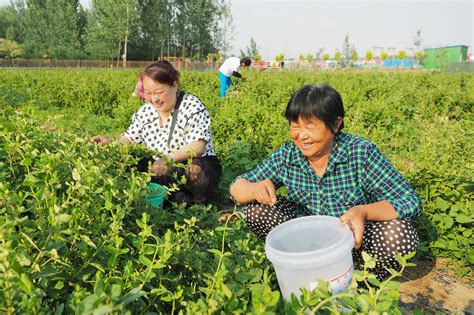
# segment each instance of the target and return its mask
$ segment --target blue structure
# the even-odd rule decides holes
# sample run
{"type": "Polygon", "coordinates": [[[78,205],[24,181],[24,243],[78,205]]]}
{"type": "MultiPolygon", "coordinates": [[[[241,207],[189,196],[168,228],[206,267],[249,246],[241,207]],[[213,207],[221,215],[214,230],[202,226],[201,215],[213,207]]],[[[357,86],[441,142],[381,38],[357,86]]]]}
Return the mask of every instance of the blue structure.
{"type": "Polygon", "coordinates": [[[387,59],[383,60],[383,65],[384,67],[403,68],[412,68],[416,66],[417,65],[417,61],[413,59],[400,59],[397,58],[393,59],[387,59]]]}

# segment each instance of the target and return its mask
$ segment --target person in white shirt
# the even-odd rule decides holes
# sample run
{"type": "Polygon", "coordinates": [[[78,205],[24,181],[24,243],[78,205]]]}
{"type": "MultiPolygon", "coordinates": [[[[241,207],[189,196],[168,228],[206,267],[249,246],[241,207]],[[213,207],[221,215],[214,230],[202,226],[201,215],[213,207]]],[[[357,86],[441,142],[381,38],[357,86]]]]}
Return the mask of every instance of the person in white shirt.
{"type": "MultiPolygon", "coordinates": [[[[157,156],[142,159],[138,164],[138,171],[147,172],[151,163],[152,182],[167,186],[171,186],[184,176],[186,177],[186,184],[181,187],[181,191],[175,193],[171,196],[172,200],[202,203],[208,199],[213,189],[216,188],[221,174],[222,168],[213,147],[211,132],[211,119],[208,111],[198,97],[178,89],[179,73],[168,61],[162,60],[151,64],[141,73],[140,77],[146,102],[132,117],[132,123],[120,137],[120,143],[130,143],[143,144],[157,152],[157,156]],[[172,167],[168,165],[167,160],[183,163],[191,159],[191,164],[185,167],[172,167]]],[[[108,145],[113,141],[100,134],[89,139],[100,145],[108,145]]]]}
{"type": "Polygon", "coordinates": [[[245,77],[241,75],[238,71],[242,68],[249,67],[251,63],[251,59],[249,57],[245,57],[241,59],[237,57],[228,57],[224,62],[219,69],[220,87],[220,96],[223,97],[226,95],[227,90],[230,86],[232,82],[230,77],[234,76],[245,80],[245,77]]]}

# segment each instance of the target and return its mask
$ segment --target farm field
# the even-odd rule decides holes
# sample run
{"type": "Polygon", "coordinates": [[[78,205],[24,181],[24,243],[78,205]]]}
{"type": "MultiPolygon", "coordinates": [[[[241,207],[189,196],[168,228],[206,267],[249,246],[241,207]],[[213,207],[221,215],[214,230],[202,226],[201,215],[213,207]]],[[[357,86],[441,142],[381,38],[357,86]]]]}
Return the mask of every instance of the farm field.
{"type": "MultiPolygon", "coordinates": [[[[224,168],[215,202],[207,205],[173,205],[163,212],[145,206],[147,175],[130,170],[140,157],[150,153],[141,147],[116,145],[99,147],[88,142],[87,138],[98,133],[118,137],[129,124],[131,115],[141,106],[139,99],[130,96],[139,72],[128,70],[16,70],[0,70],[0,313],[88,313],[101,314],[111,312],[151,314],[158,313],[278,313],[301,314],[308,309],[318,312],[332,312],[347,310],[366,313],[370,311],[399,313],[398,278],[382,283],[379,290],[356,289],[356,282],[350,294],[332,297],[323,287],[294,298],[289,304],[280,297],[277,280],[270,263],[265,257],[264,244],[247,230],[242,220],[218,223],[218,212],[228,201],[227,189],[233,178],[259,163],[283,142],[289,140],[288,126],[283,113],[292,92],[307,83],[326,82],[342,94],[346,111],[344,131],[359,135],[375,143],[417,191],[423,202],[423,215],[414,222],[422,239],[421,248],[411,262],[433,262],[442,260],[451,276],[472,288],[474,259],[472,228],[474,223],[473,138],[474,74],[417,73],[307,72],[247,72],[247,81],[239,83],[224,100],[218,97],[219,84],[217,74],[209,72],[183,72],[181,79],[182,89],[199,97],[211,113],[214,145],[224,168]]],[[[440,311],[427,303],[416,306],[421,312],[440,311]]],[[[357,272],[354,278],[373,282],[373,277],[364,272],[357,272]]],[[[237,217],[241,217],[240,208],[233,208],[237,217]]]]}

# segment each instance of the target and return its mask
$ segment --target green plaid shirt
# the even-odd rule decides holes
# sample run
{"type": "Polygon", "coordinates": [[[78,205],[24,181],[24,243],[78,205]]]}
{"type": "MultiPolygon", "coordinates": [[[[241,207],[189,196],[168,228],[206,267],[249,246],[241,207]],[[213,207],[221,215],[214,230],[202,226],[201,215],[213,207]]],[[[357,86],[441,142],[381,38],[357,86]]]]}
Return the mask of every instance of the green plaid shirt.
{"type": "Polygon", "coordinates": [[[271,179],[277,189],[284,186],[288,189],[288,199],[298,205],[298,215],[327,215],[339,217],[351,207],[386,200],[395,208],[400,219],[409,220],[419,215],[422,209],[420,198],[406,181],[382,155],[375,145],[352,134],[340,133],[336,135],[326,170],[323,176],[319,177],[311,167],[307,159],[293,142],[282,144],[273,154],[254,169],[238,177],[247,179],[251,182],[257,182],[267,179],[271,179]]]}

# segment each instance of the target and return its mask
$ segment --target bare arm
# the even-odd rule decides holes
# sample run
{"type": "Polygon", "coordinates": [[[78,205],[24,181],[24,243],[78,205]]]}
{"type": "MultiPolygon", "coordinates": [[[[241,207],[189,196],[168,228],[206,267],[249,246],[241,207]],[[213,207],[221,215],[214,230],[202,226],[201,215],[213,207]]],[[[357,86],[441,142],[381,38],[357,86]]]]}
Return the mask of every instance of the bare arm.
{"type": "Polygon", "coordinates": [[[203,155],[205,151],[205,149],[207,142],[203,140],[199,140],[190,143],[175,151],[170,154],[170,158],[174,161],[177,162],[181,162],[186,161],[190,158],[193,157],[199,157],[203,155]]]}
{"type": "Polygon", "coordinates": [[[230,193],[235,200],[239,203],[244,204],[255,201],[267,205],[274,205],[276,202],[276,193],[275,188],[273,183],[270,179],[266,179],[256,183],[253,183],[243,178],[236,180],[230,188],[230,193]]]}
{"type": "Polygon", "coordinates": [[[362,242],[363,235],[364,229],[364,223],[367,221],[387,221],[398,218],[398,214],[393,206],[386,200],[382,200],[374,203],[363,205],[359,205],[351,208],[345,213],[340,217],[340,224],[348,223],[354,235],[355,243],[355,248],[359,248],[362,242]]]}

